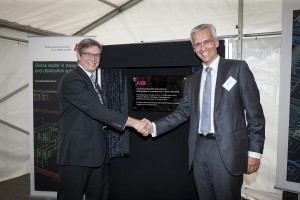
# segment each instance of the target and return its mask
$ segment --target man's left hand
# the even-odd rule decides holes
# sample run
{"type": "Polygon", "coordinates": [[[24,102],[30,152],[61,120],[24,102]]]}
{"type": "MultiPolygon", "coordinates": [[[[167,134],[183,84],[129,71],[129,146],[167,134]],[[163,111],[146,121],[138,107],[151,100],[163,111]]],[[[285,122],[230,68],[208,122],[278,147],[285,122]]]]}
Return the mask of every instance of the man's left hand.
{"type": "Polygon", "coordinates": [[[259,169],[260,163],[260,159],[252,158],[253,157],[248,157],[248,164],[247,173],[248,175],[253,173],[257,171],[259,169]]]}

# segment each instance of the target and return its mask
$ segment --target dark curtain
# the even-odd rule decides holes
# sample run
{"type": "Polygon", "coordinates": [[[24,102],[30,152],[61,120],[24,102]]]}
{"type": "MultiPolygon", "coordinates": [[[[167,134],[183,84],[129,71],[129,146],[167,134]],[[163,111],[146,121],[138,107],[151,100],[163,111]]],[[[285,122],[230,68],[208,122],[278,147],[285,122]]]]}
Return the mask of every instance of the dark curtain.
{"type": "MultiPolygon", "coordinates": [[[[125,114],[128,114],[128,103],[126,73],[126,68],[101,68],[101,83],[106,106],[111,109],[118,111],[125,114]]],[[[127,130],[121,131],[121,132],[110,127],[107,127],[107,134],[109,145],[109,158],[118,157],[127,157],[129,153],[129,131],[127,130]]]]}

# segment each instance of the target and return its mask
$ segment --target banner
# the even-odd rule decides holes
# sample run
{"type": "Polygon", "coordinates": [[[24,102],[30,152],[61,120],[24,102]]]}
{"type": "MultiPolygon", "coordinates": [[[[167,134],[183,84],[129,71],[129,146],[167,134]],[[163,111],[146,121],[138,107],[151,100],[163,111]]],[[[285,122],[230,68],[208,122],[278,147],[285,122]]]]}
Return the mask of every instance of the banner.
{"type": "Polygon", "coordinates": [[[300,116],[300,69],[300,39],[299,35],[300,31],[300,1],[292,1],[287,3],[283,2],[282,40],[281,54],[280,87],[279,112],[279,123],[277,165],[276,182],[275,187],[281,189],[300,193],[300,122],[299,124],[300,116]],[[299,8],[298,11],[294,8],[299,8]]]}
{"type": "Polygon", "coordinates": [[[59,111],[56,93],[57,87],[62,76],[75,68],[77,63],[76,52],[77,45],[79,41],[87,37],[29,37],[29,51],[31,59],[30,82],[30,104],[30,117],[31,121],[30,140],[30,164],[31,162],[30,172],[31,196],[56,196],[59,176],[56,161],[60,126],[59,125],[59,111]]]}
{"type": "Polygon", "coordinates": [[[299,82],[300,76],[300,69],[299,71],[300,63],[300,35],[299,37],[300,29],[300,10],[293,10],[293,34],[292,38],[293,42],[292,47],[292,53],[291,72],[290,95],[289,131],[288,142],[288,146],[287,171],[286,180],[291,182],[300,183],[300,127],[299,123],[300,117],[300,86],[299,82]]]}

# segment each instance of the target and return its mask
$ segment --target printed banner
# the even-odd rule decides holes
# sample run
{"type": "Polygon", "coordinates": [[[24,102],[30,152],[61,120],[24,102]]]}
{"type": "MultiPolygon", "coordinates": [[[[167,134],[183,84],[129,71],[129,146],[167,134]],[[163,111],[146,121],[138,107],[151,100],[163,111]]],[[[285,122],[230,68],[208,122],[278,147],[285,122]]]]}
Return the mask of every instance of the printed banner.
{"type": "Polygon", "coordinates": [[[281,45],[280,95],[279,98],[278,138],[276,178],[275,188],[282,189],[288,191],[296,192],[300,193],[300,94],[300,26],[300,2],[295,0],[288,2],[283,2],[282,40],[281,45]],[[299,10],[295,10],[298,6],[299,10]]]}
{"type": "Polygon", "coordinates": [[[57,88],[60,80],[63,75],[74,69],[77,63],[76,56],[77,43],[85,37],[29,37],[29,48],[31,59],[31,83],[30,87],[32,96],[31,114],[30,118],[32,121],[32,129],[30,132],[30,140],[31,181],[31,196],[56,196],[57,187],[59,178],[57,165],[56,163],[59,134],[59,111],[56,93],[57,88]]]}
{"type": "Polygon", "coordinates": [[[293,13],[293,19],[292,52],[291,72],[290,95],[290,104],[289,125],[288,148],[288,158],[287,167],[286,180],[291,182],[300,183],[300,122],[299,124],[300,118],[300,59],[300,10],[294,10],[293,13]]]}

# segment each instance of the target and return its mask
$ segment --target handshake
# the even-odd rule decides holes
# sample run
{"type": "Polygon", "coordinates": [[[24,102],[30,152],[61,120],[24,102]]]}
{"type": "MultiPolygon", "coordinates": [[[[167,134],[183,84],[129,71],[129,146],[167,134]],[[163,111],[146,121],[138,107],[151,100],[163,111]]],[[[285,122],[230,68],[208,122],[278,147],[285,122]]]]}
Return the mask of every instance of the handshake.
{"type": "Polygon", "coordinates": [[[137,131],[144,136],[147,136],[154,132],[153,127],[153,126],[152,122],[145,118],[144,118],[141,120],[136,119],[131,117],[129,117],[127,122],[126,126],[133,127],[137,131]]]}

